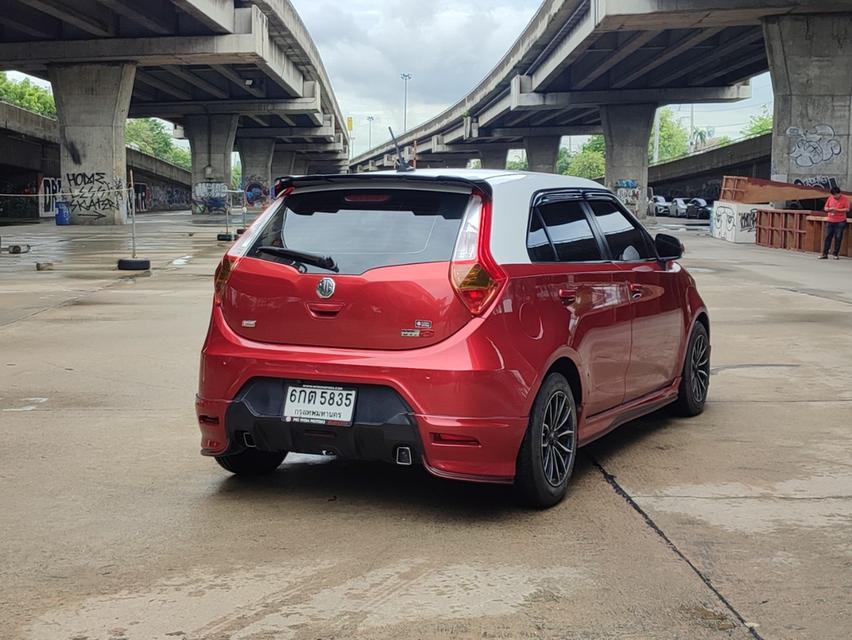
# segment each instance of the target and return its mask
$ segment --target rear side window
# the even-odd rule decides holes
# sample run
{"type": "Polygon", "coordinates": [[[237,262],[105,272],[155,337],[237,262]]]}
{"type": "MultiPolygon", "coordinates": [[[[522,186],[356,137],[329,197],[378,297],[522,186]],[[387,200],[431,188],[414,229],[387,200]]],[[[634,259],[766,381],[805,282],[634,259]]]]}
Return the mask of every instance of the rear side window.
{"type": "MultiPolygon", "coordinates": [[[[274,261],[288,262],[272,254],[256,251],[260,246],[271,246],[330,257],[336,262],[341,274],[360,274],[374,268],[451,260],[460,225],[470,196],[466,194],[395,189],[383,190],[348,190],[339,189],[291,195],[287,197],[262,231],[248,255],[274,261]]],[[[308,265],[307,272],[327,272],[322,269],[308,265]]]]}
{"type": "Polygon", "coordinates": [[[601,261],[602,257],[598,245],[580,202],[573,200],[566,200],[538,206],[534,209],[528,236],[528,252],[533,262],[551,262],[555,261],[572,262],[601,261]]]}
{"type": "Polygon", "coordinates": [[[655,258],[655,254],[645,234],[632,223],[618,208],[614,202],[607,200],[592,200],[588,202],[596,218],[596,222],[604,235],[613,259],[619,261],[634,261],[655,258]]]}

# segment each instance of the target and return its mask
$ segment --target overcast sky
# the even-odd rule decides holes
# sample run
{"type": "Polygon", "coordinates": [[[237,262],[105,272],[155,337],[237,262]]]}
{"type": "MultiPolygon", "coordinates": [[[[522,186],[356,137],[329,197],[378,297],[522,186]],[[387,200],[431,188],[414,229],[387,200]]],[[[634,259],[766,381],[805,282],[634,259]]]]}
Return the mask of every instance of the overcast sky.
{"type": "MultiPolygon", "coordinates": [[[[345,5],[337,0],[291,0],[308,28],[322,56],[344,115],[354,117],[355,154],[368,149],[368,116],[374,116],[372,142],[374,146],[386,140],[388,125],[402,131],[403,84],[399,74],[410,73],[408,123],[409,129],[431,118],[458,101],[477,85],[509,49],[540,5],[540,0],[435,0],[416,2],[401,0],[349,0],[345,5]]],[[[752,99],[737,104],[696,105],[695,121],[696,127],[715,127],[717,135],[736,137],[751,115],[773,102],[768,74],[755,79],[752,99]]],[[[688,126],[690,107],[673,107],[688,126]]]]}

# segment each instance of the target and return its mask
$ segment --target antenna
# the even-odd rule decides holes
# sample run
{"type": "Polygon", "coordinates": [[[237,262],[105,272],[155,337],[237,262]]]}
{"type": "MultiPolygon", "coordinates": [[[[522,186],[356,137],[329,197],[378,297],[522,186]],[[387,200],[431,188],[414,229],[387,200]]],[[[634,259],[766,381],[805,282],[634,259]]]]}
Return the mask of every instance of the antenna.
{"type": "Polygon", "coordinates": [[[389,126],[388,128],[393,142],[395,146],[398,156],[396,171],[400,172],[407,172],[415,170],[408,165],[404,158],[400,147],[391,127],[389,126]]]}

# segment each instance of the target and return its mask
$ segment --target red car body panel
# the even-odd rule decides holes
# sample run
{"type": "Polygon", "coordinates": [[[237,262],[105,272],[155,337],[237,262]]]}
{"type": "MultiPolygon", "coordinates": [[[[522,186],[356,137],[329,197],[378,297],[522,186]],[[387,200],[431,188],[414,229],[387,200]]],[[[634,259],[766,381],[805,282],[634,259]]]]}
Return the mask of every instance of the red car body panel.
{"type": "Polygon", "coordinates": [[[513,482],[516,460],[538,389],[551,369],[569,360],[579,375],[578,419],[579,441],[583,445],[624,423],[676,398],[690,327],[707,312],[690,275],[675,262],[499,264],[507,280],[486,313],[473,317],[448,285],[449,262],[442,262],[375,269],[358,276],[334,276],[340,293],[328,307],[313,294],[321,274],[301,274],[289,267],[256,258],[238,258],[221,299],[214,307],[201,358],[200,381],[196,405],[204,455],[219,456],[230,449],[225,414],[239,391],[253,378],[276,378],[345,384],[382,384],[394,390],[413,410],[423,448],[423,465],[436,476],[486,482],[513,482]],[[399,331],[421,315],[432,322],[431,330],[416,338],[401,337],[399,331]],[[242,330],[243,320],[254,320],[267,329],[242,330]],[[288,317],[286,328],[276,318],[288,317]]]}

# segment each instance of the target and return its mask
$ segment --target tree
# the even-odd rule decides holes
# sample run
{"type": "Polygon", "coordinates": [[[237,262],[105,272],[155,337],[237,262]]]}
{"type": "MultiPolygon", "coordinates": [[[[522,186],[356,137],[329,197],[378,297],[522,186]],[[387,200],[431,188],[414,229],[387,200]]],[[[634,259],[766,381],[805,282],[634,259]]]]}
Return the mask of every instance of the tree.
{"type": "Polygon", "coordinates": [[[238,159],[232,164],[231,189],[238,190],[242,188],[242,168],[241,163],[238,159]]]}
{"type": "Polygon", "coordinates": [[[567,168],[567,174],[569,175],[591,179],[596,179],[602,177],[605,172],[605,158],[603,153],[587,142],[579,152],[573,155],[567,168]]]}
{"type": "Polygon", "coordinates": [[[506,166],[507,170],[516,171],[528,171],[528,162],[525,158],[518,160],[514,159],[508,160],[506,166]]]}
{"type": "Polygon", "coordinates": [[[166,127],[166,122],[153,118],[127,119],[125,134],[126,144],[142,152],[187,169],[191,169],[191,157],[189,151],[176,145],[172,136],[166,127]]]}
{"type": "MultiPolygon", "coordinates": [[[[681,125],[679,121],[675,119],[674,112],[670,107],[666,107],[659,110],[660,130],[660,148],[658,156],[661,161],[682,156],[687,154],[689,146],[689,131],[681,125]]],[[[653,159],[653,149],[654,135],[652,130],[651,138],[651,142],[649,146],[649,159],[653,159]]]]}
{"type": "Polygon", "coordinates": [[[759,135],[772,132],[773,128],[774,119],[767,106],[764,106],[760,114],[752,115],[747,126],[740,132],[745,136],[750,136],[759,135]]]}
{"type": "Polygon", "coordinates": [[[569,175],[570,173],[569,169],[572,157],[567,148],[560,147],[558,154],[556,169],[557,174],[565,175],[569,175]]]}
{"type": "Polygon", "coordinates": [[[54,99],[51,91],[32,82],[28,78],[20,81],[15,81],[8,78],[5,72],[0,72],[0,100],[45,116],[55,118],[57,113],[54,99]]]}

